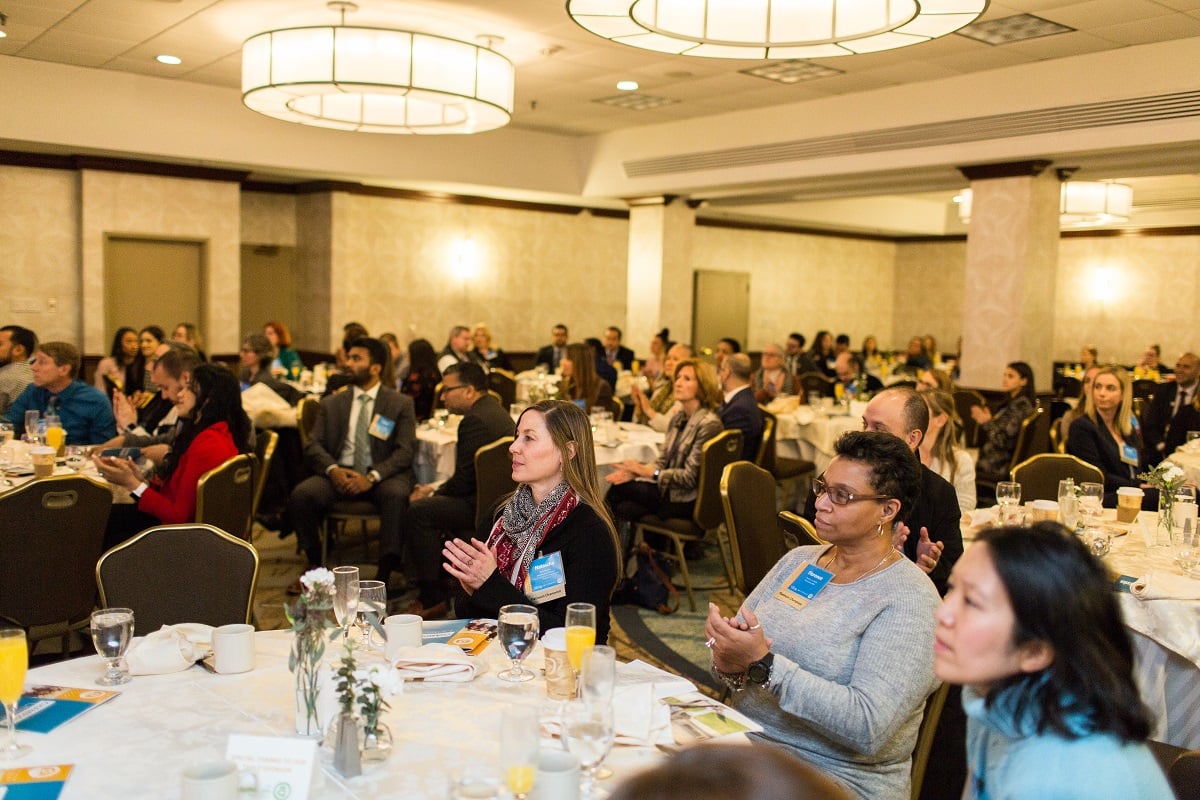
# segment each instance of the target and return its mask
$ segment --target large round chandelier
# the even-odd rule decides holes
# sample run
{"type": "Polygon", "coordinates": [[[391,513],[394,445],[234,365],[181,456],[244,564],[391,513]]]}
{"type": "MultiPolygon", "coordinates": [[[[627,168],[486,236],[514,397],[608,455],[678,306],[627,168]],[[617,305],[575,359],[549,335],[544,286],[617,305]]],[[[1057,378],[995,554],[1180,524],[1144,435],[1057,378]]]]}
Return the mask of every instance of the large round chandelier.
{"type": "Polygon", "coordinates": [[[986,8],[989,0],[567,0],[567,11],[576,22],[593,33],[616,42],[653,51],[692,56],[746,59],[788,59],[829,57],[881,51],[920,43],[949,34],[975,20],[986,8]]]}
{"type": "Polygon", "coordinates": [[[514,70],[511,61],[488,47],[428,33],[344,25],[344,12],[354,10],[354,3],[328,3],[343,14],[343,25],[277,29],[250,37],[242,48],[242,87],[244,104],[254,111],[289,122],[356,132],[420,134],[470,134],[498,128],[508,123],[513,110],[514,70]]]}

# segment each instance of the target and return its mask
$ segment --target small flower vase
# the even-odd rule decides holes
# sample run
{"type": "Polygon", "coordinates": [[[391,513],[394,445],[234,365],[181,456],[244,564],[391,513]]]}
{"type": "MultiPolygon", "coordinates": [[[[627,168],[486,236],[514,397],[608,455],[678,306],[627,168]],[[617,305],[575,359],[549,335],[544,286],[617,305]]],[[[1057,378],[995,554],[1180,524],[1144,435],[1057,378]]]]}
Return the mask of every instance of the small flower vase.
{"type": "Polygon", "coordinates": [[[332,738],[332,748],[334,752],[334,765],[338,772],[345,777],[354,777],[361,774],[363,760],[360,748],[360,741],[358,721],[350,714],[342,713],[331,724],[326,743],[332,738]]]}
{"type": "Polygon", "coordinates": [[[289,665],[295,675],[295,726],[297,734],[304,737],[320,737],[323,732],[320,703],[321,687],[320,665],[324,652],[324,621],[321,614],[322,609],[310,609],[305,624],[296,632],[289,665]]]}
{"type": "Polygon", "coordinates": [[[369,729],[364,725],[362,730],[361,749],[362,764],[378,763],[386,760],[391,754],[393,746],[392,733],[386,724],[377,722],[373,730],[369,729]]]}
{"type": "Polygon", "coordinates": [[[1155,547],[1171,547],[1174,541],[1174,492],[1160,488],[1158,506],[1158,517],[1155,541],[1155,547]]]}

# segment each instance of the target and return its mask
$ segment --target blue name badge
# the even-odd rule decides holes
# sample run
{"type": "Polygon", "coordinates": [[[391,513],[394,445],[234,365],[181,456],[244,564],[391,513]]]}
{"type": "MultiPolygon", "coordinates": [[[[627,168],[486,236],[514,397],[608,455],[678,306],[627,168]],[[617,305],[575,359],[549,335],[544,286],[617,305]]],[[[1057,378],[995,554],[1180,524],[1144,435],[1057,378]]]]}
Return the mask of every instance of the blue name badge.
{"type": "Polygon", "coordinates": [[[368,431],[371,436],[386,441],[390,436],[395,426],[395,421],[384,417],[375,413],[368,431]]]}
{"type": "Polygon", "coordinates": [[[777,598],[801,610],[824,589],[834,576],[832,572],[821,568],[804,560],[790,577],[783,587],[776,592],[777,598]]]}
{"type": "Polygon", "coordinates": [[[566,581],[561,552],[555,552],[536,558],[531,562],[528,572],[528,595],[532,601],[539,604],[564,597],[566,593],[566,581]]]}
{"type": "Polygon", "coordinates": [[[1123,444],[1121,450],[1121,458],[1122,462],[1137,467],[1139,464],[1139,454],[1137,448],[1129,444],[1123,444]]]}

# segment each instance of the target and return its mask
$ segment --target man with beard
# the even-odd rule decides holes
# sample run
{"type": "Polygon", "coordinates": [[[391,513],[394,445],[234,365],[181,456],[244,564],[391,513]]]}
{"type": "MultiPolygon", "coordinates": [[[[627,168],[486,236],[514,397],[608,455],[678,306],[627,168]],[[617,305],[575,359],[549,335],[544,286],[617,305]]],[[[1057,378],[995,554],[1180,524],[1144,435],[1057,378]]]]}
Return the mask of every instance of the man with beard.
{"type": "Polygon", "coordinates": [[[34,379],[30,362],[37,345],[37,338],[33,331],[17,325],[8,325],[0,328],[0,414],[4,414],[12,403],[34,379]]]}
{"type": "MultiPolygon", "coordinates": [[[[297,485],[288,499],[288,513],[311,567],[321,564],[320,522],[328,511],[338,500],[361,500],[374,504],[380,515],[380,560],[395,563],[402,555],[401,524],[413,486],[412,464],[416,446],[414,405],[411,398],[381,383],[380,376],[390,356],[387,346],[377,339],[364,337],[351,341],[345,361],[354,384],[322,400],[304,455],[307,466],[314,474],[297,485]]],[[[289,592],[299,593],[299,581],[289,587],[289,592]]]]}

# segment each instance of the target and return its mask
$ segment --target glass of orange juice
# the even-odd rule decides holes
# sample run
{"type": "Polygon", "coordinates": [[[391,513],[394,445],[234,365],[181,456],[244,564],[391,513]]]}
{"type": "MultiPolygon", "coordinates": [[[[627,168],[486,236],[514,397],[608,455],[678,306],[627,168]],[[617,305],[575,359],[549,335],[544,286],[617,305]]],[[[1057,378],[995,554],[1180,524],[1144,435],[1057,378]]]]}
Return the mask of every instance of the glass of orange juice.
{"type": "Polygon", "coordinates": [[[584,652],[594,646],[596,631],[596,609],[593,603],[569,603],[566,610],[565,631],[568,660],[576,674],[576,683],[577,687],[584,652]]]}
{"type": "Polygon", "coordinates": [[[533,788],[537,771],[540,730],[537,708],[532,706],[514,705],[506,708],[502,715],[500,735],[501,749],[501,765],[504,775],[505,784],[516,800],[523,800],[533,788]]]}
{"type": "Polygon", "coordinates": [[[27,645],[24,631],[19,629],[6,628],[0,630],[0,702],[4,706],[8,729],[7,743],[0,750],[0,760],[15,760],[29,753],[32,747],[18,743],[15,735],[16,719],[16,708],[22,692],[28,663],[27,645]]]}

